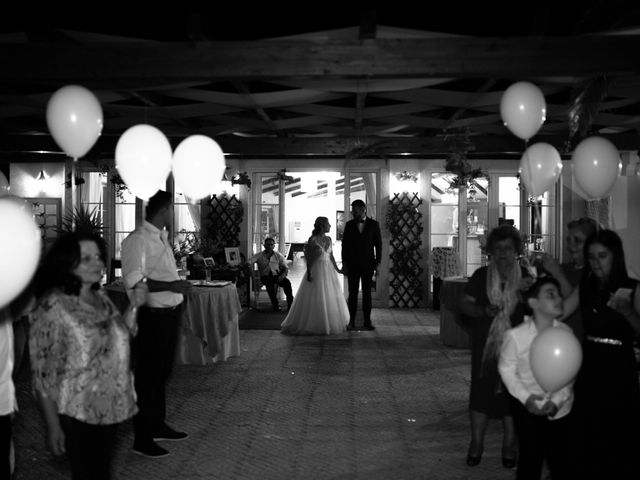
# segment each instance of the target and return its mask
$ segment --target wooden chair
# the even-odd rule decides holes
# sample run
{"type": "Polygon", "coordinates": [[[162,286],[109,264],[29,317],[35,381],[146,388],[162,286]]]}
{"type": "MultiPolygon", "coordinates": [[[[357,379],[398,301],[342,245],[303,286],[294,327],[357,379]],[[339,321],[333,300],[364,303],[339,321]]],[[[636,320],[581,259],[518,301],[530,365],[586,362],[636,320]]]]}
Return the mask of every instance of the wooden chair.
{"type": "MultiPolygon", "coordinates": [[[[258,266],[255,262],[251,267],[251,288],[254,295],[253,308],[258,309],[260,294],[263,290],[266,292],[266,287],[262,284],[258,267],[258,266]]],[[[276,295],[278,298],[280,288],[277,284],[276,287],[276,295]]]]}

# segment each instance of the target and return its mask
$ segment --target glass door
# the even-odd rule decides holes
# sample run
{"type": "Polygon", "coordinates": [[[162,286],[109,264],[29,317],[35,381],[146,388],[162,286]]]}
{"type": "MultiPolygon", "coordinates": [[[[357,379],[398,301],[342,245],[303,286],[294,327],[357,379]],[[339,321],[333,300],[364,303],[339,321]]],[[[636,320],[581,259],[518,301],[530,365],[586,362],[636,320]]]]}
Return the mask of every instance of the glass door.
{"type": "Polygon", "coordinates": [[[276,248],[284,254],[289,261],[290,279],[295,290],[297,286],[296,279],[303,276],[306,266],[303,255],[304,245],[312,232],[315,219],[319,216],[327,217],[332,227],[329,234],[333,241],[333,252],[339,267],[341,262],[341,241],[345,222],[350,219],[350,203],[357,198],[363,200],[367,206],[367,215],[377,219],[377,204],[378,174],[374,172],[349,172],[347,179],[340,171],[320,171],[300,170],[288,172],[283,170],[279,172],[260,173],[255,176],[256,193],[255,197],[252,233],[252,252],[260,252],[264,239],[268,236],[276,239],[276,248]]]}
{"type": "MultiPolygon", "coordinates": [[[[357,172],[349,171],[346,175],[348,181],[344,182],[344,222],[351,220],[351,203],[357,199],[361,200],[366,204],[366,216],[380,221],[380,229],[384,228],[378,217],[377,206],[377,197],[379,176],[377,172],[357,172]]],[[[372,284],[372,301],[380,298],[382,294],[379,291],[378,285],[386,280],[379,275],[372,284]]],[[[341,257],[338,253],[335,258],[341,267],[341,257]]],[[[378,272],[382,275],[385,272],[378,272]]]]}
{"type": "Polygon", "coordinates": [[[280,209],[281,189],[284,191],[286,180],[280,179],[277,173],[263,173],[256,175],[256,180],[253,184],[257,187],[256,191],[253,220],[251,252],[258,252],[262,250],[262,246],[265,238],[270,237],[276,241],[276,248],[279,249],[279,245],[281,234],[280,218],[281,214],[280,209]]]}
{"type": "Polygon", "coordinates": [[[486,263],[481,248],[481,241],[489,225],[488,179],[482,177],[471,180],[469,184],[461,187],[456,184],[456,174],[448,173],[433,173],[431,180],[431,195],[430,240],[432,249],[446,247],[450,248],[458,258],[459,264],[456,273],[469,276],[478,268],[486,263]]]}

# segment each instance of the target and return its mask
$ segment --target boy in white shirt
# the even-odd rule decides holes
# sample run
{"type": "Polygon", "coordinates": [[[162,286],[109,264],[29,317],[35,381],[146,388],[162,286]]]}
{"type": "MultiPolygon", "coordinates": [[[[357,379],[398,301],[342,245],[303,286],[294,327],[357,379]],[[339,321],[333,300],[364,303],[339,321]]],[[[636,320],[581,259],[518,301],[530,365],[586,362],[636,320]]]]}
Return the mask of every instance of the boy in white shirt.
{"type": "Polygon", "coordinates": [[[556,319],[563,315],[563,302],[558,281],[549,276],[539,277],[524,294],[525,308],[531,316],[527,316],[522,324],[507,331],[504,336],[498,367],[502,379],[513,399],[515,425],[518,436],[519,449],[516,480],[529,479],[540,480],[545,459],[552,478],[558,480],[574,478],[572,474],[572,422],[570,416],[573,400],[573,381],[556,392],[545,392],[535,379],[530,363],[530,347],[539,332],[554,326],[572,331],[567,325],[556,319]]]}

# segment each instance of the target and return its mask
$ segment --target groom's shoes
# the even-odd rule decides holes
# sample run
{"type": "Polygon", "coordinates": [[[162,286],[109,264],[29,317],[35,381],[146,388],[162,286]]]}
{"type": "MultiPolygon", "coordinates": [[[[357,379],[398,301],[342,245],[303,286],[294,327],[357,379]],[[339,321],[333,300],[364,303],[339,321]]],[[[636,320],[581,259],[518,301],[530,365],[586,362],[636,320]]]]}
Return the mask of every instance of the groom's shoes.
{"type": "Polygon", "coordinates": [[[357,329],[355,327],[355,323],[353,322],[349,322],[347,326],[347,330],[350,331],[357,329]]]}
{"type": "Polygon", "coordinates": [[[363,330],[375,330],[375,326],[374,326],[370,323],[368,323],[363,326],[363,330]]]}

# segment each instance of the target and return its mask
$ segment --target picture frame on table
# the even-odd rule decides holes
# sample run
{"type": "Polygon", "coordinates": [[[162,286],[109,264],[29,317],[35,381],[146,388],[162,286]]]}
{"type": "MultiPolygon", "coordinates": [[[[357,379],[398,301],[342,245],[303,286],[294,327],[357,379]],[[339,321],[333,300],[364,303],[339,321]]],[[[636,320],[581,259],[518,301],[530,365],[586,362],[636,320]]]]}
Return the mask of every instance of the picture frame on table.
{"type": "Polygon", "coordinates": [[[225,257],[228,264],[233,266],[236,265],[240,265],[241,261],[240,256],[240,252],[238,247],[226,247],[225,250],[225,257]]]}
{"type": "Polygon", "coordinates": [[[204,257],[203,259],[205,267],[207,268],[211,268],[215,266],[215,262],[213,258],[214,257],[204,257]]]}

